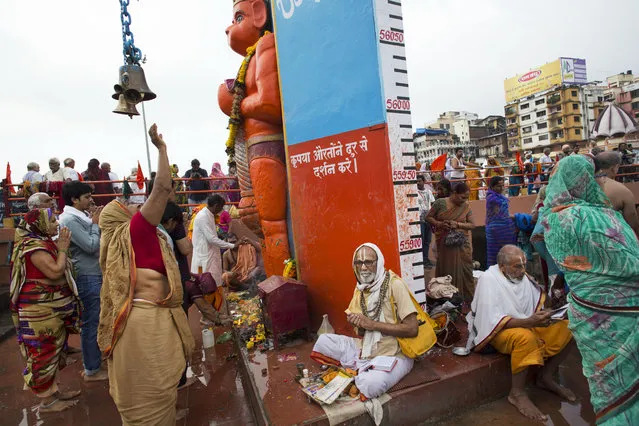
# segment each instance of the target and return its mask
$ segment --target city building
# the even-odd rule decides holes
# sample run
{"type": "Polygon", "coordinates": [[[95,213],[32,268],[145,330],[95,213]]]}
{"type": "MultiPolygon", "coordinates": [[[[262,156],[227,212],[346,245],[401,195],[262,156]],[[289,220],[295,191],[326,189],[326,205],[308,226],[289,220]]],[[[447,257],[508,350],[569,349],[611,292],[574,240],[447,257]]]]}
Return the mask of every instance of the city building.
{"type": "Polygon", "coordinates": [[[416,154],[416,160],[422,164],[426,162],[430,163],[439,156],[445,153],[452,154],[455,148],[459,146],[459,142],[458,138],[445,129],[418,128],[414,134],[413,140],[416,154]]]}
{"type": "MultiPolygon", "coordinates": [[[[466,157],[477,157],[482,160],[492,155],[507,156],[505,129],[506,130],[505,117],[497,115],[491,115],[479,120],[477,114],[468,113],[460,114],[462,117],[451,123],[431,123],[432,127],[436,126],[450,124],[451,129],[455,129],[457,133],[450,132],[448,129],[434,128],[417,129],[414,135],[415,150],[417,154],[417,161],[422,163],[426,161],[431,162],[439,156],[445,153],[453,155],[455,149],[459,147],[463,148],[466,157]],[[479,149],[480,143],[483,149],[479,149]]],[[[451,118],[450,111],[439,116],[445,121],[451,118]]]]}
{"type": "Polygon", "coordinates": [[[436,121],[425,124],[425,129],[446,130],[452,135],[456,137],[458,141],[458,146],[463,147],[467,156],[472,156],[477,154],[477,146],[471,143],[471,133],[470,128],[473,122],[479,118],[478,114],[465,111],[448,111],[441,114],[436,121]]]}
{"type": "Polygon", "coordinates": [[[593,85],[562,85],[529,96],[506,105],[505,109],[507,141],[508,149],[512,151],[532,151],[540,154],[544,148],[549,147],[554,151],[560,151],[562,144],[582,144],[590,139],[591,130],[595,121],[604,108],[604,93],[605,87],[593,85]]]}
{"type": "Polygon", "coordinates": [[[486,159],[489,157],[494,157],[500,159],[508,158],[508,148],[506,132],[505,131],[500,133],[492,134],[480,138],[476,141],[478,148],[478,158],[482,159],[486,159]]]}
{"type": "MultiPolygon", "coordinates": [[[[507,103],[505,107],[507,147],[511,151],[531,151],[540,155],[544,148],[549,147],[554,151],[559,151],[564,144],[582,144],[590,139],[591,130],[595,121],[605,106],[605,87],[587,82],[585,59],[569,58],[562,57],[555,61],[506,80],[504,86],[507,103]]],[[[630,79],[625,75],[610,83],[619,86],[630,79]]]]}
{"type": "Polygon", "coordinates": [[[626,71],[628,72],[618,74],[607,78],[607,87],[605,91],[605,100],[611,102],[615,102],[630,115],[638,119],[639,119],[639,77],[634,77],[631,70],[626,71]]]}

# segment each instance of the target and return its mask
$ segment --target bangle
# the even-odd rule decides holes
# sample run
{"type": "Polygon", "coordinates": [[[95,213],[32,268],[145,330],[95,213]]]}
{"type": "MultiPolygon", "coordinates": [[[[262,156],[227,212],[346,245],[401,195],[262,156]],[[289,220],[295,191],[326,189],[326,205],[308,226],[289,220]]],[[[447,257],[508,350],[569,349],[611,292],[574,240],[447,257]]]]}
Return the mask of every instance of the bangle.
{"type": "Polygon", "coordinates": [[[59,249],[57,250],[60,254],[60,252],[67,254],[68,254],[68,249],[59,249]]]}

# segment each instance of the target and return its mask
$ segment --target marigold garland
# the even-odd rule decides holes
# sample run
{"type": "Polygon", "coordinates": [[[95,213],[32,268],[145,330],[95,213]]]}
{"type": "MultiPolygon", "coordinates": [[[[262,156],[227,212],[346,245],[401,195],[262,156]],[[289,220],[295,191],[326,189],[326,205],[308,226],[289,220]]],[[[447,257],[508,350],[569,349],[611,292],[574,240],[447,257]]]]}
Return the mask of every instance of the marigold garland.
{"type": "Polygon", "coordinates": [[[226,144],[226,152],[228,156],[228,165],[235,163],[234,155],[235,153],[235,140],[242,120],[241,113],[241,101],[245,98],[246,94],[245,78],[249,64],[256,51],[257,45],[263,36],[270,33],[267,30],[254,45],[247,48],[246,51],[246,55],[241,65],[234,83],[233,90],[234,95],[231,113],[228,126],[229,134],[226,144]]]}

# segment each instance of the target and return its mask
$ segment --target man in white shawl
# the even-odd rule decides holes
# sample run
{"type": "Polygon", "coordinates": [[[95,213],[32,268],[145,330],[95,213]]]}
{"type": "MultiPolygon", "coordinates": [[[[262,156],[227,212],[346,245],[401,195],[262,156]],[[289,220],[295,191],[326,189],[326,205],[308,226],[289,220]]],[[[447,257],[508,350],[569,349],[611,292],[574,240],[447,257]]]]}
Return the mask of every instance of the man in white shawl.
{"type": "Polygon", "coordinates": [[[218,236],[215,216],[222,211],[226,201],[218,194],[214,194],[207,198],[207,207],[201,210],[194,219],[192,243],[193,245],[193,252],[191,264],[191,273],[210,272],[218,286],[222,284],[222,264],[221,249],[232,249],[237,245],[222,240],[218,236]]]}
{"type": "Polygon", "coordinates": [[[384,268],[384,257],[377,245],[366,243],[357,248],[353,257],[353,267],[357,281],[353,297],[346,312],[348,322],[354,326],[357,334],[361,339],[333,334],[320,334],[310,357],[321,363],[340,366],[359,371],[354,383],[364,398],[375,399],[399,382],[413,368],[413,360],[402,353],[396,337],[415,337],[418,333],[417,313],[411,299],[409,287],[396,274],[384,268]],[[394,365],[390,371],[366,368],[370,362],[381,356],[391,357],[394,365]],[[391,307],[391,294],[393,299],[395,307],[391,307]]]}
{"type": "Polygon", "coordinates": [[[575,395],[569,390],[559,385],[553,378],[553,374],[569,352],[566,348],[571,342],[572,336],[568,328],[568,321],[551,319],[551,311],[544,309],[545,293],[526,276],[526,257],[522,250],[512,245],[506,245],[499,252],[497,258],[498,264],[492,266],[479,278],[471,308],[467,318],[469,329],[469,338],[467,347],[479,352],[484,351],[489,345],[496,350],[511,357],[512,384],[508,400],[525,416],[532,419],[543,421],[547,420],[547,416],[541,413],[528,397],[525,390],[528,368],[532,366],[541,366],[537,380],[537,385],[558,395],[572,402],[576,400],[575,395]]]}

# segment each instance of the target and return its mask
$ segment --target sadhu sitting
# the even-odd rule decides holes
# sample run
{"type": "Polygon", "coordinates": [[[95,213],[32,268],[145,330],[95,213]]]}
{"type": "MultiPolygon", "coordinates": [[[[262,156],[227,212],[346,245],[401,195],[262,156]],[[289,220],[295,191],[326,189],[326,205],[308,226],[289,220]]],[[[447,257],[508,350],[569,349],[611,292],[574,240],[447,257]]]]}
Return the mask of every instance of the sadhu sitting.
{"type": "Polygon", "coordinates": [[[355,291],[347,311],[347,321],[356,328],[359,338],[330,334],[320,334],[311,354],[311,358],[323,364],[335,365],[357,370],[378,356],[395,357],[396,363],[390,372],[372,369],[358,372],[354,382],[363,397],[370,399],[377,398],[401,380],[413,368],[413,360],[402,353],[396,337],[415,337],[418,333],[417,312],[411,298],[410,290],[400,277],[385,268],[383,255],[377,245],[366,243],[356,249],[353,259],[353,267],[357,280],[355,291]]]}
{"type": "Polygon", "coordinates": [[[235,245],[235,247],[224,252],[223,257],[223,268],[224,272],[222,277],[224,284],[232,291],[244,291],[252,288],[258,283],[266,278],[261,253],[261,247],[256,243],[246,238],[242,239],[237,245],[238,240],[236,234],[230,233],[227,237],[227,242],[235,245]]]}
{"type": "Polygon", "coordinates": [[[479,352],[485,351],[490,346],[501,353],[511,355],[512,385],[508,399],[525,417],[542,421],[547,420],[547,416],[541,413],[528,397],[525,390],[528,369],[532,366],[541,366],[536,384],[572,402],[576,400],[574,393],[554,381],[553,374],[569,353],[566,349],[574,347],[567,320],[552,320],[550,310],[544,310],[545,293],[527,277],[525,268],[526,256],[522,250],[512,245],[506,245],[498,252],[497,259],[498,264],[490,267],[479,279],[470,311],[467,317],[469,330],[469,343],[479,352]]]}

